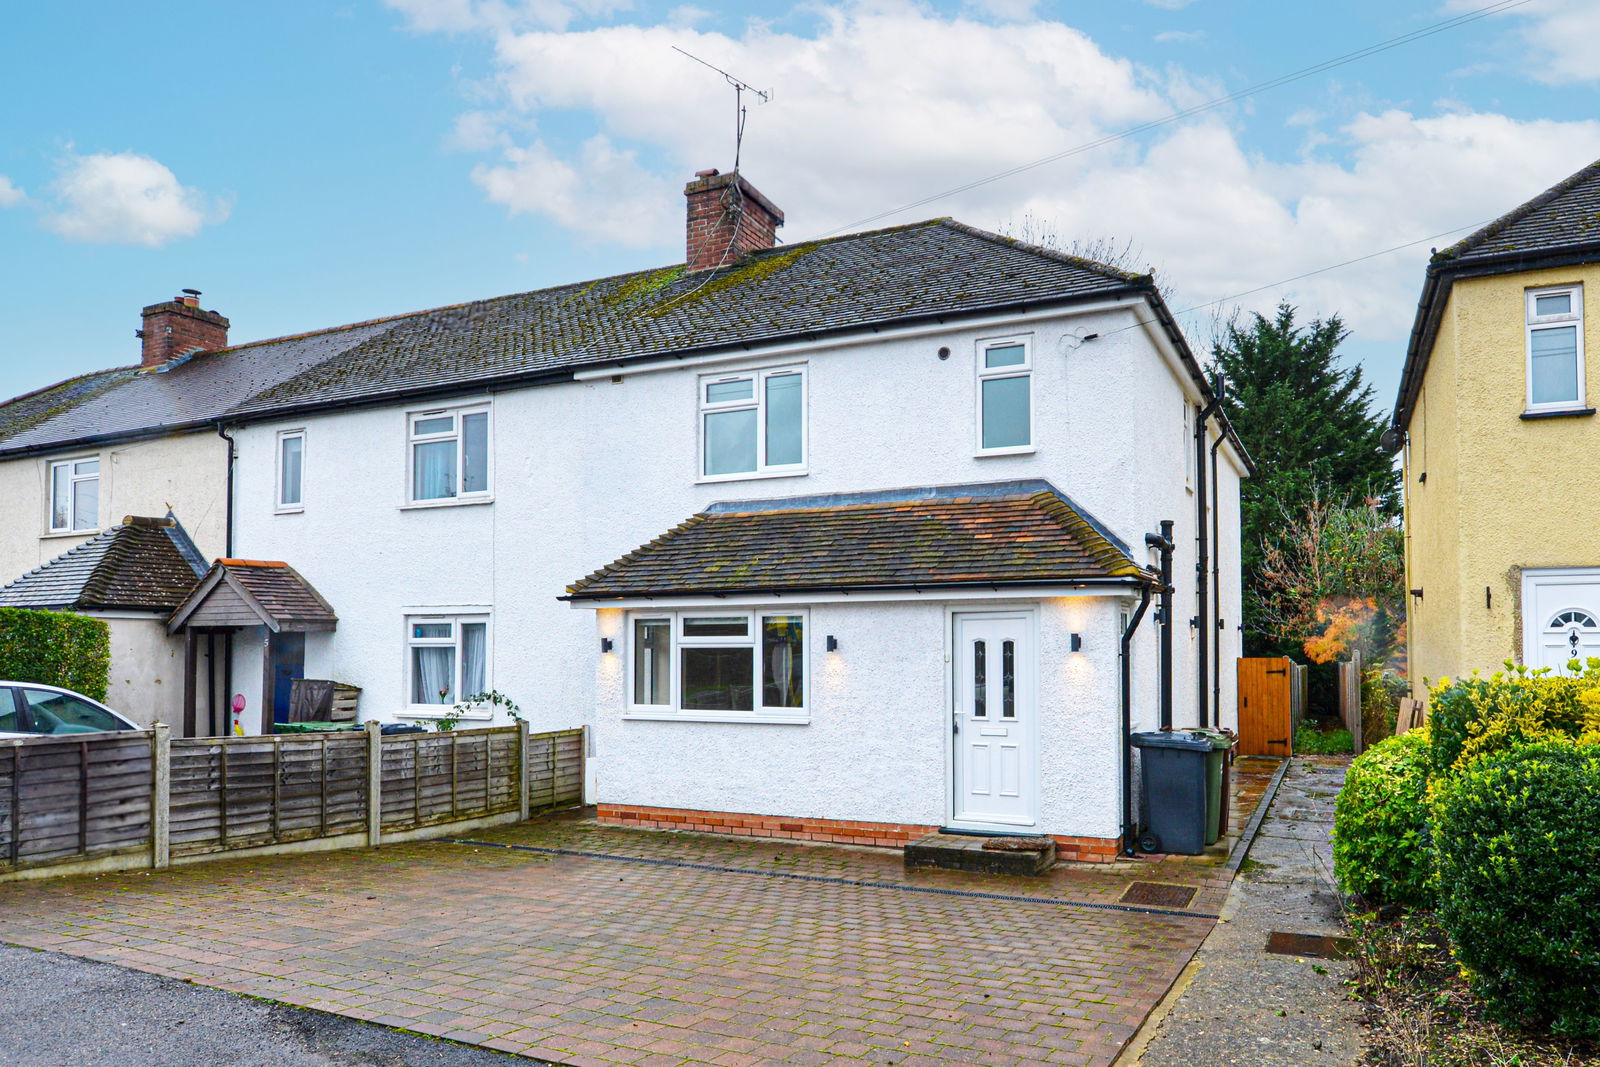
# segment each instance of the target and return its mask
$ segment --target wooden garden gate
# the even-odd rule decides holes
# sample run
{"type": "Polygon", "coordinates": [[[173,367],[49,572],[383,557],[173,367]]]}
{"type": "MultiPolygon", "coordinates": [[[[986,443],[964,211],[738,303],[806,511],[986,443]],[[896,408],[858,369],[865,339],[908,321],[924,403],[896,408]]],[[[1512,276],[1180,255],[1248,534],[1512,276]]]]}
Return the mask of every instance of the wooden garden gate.
{"type": "Polygon", "coordinates": [[[1292,663],[1287,657],[1247,657],[1238,659],[1239,727],[1239,755],[1287,757],[1291,754],[1292,724],[1292,663]]]}

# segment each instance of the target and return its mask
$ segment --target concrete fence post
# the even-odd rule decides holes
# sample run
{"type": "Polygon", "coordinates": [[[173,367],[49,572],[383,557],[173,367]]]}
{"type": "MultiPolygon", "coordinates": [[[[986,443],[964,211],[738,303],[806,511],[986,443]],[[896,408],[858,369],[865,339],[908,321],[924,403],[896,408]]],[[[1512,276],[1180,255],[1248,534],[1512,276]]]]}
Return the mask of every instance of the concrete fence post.
{"type": "Polygon", "coordinates": [[[594,755],[594,738],[592,726],[584,723],[581,727],[580,768],[580,802],[585,805],[594,803],[594,790],[591,778],[591,760],[594,755]]]}
{"type": "Polygon", "coordinates": [[[531,748],[529,723],[525,720],[518,720],[519,770],[519,809],[521,822],[530,819],[531,809],[530,762],[531,748]]]}
{"type": "Polygon", "coordinates": [[[368,846],[379,847],[381,836],[382,810],[382,744],[381,725],[375,720],[369,720],[365,725],[367,740],[367,790],[368,846]]]}
{"type": "Polygon", "coordinates": [[[159,722],[152,727],[152,784],[151,807],[152,845],[152,869],[164,869],[170,866],[170,829],[171,749],[170,726],[159,722]]]}

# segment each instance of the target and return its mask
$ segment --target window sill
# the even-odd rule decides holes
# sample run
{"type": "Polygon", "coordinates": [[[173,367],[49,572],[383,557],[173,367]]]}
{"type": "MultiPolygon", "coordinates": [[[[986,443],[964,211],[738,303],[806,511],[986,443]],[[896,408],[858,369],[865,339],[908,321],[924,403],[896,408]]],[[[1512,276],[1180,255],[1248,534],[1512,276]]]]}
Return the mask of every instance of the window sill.
{"type": "Polygon", "coordinates": [[[758,480],[788,478],[808,476],[809,469],[785,469],[779,470],[705,476],[698,478],[696,484],[709,484],[758,480]]]}
{"type": "Polygon", "coordinates": [[[464,507],[492,504],[495,499],[491,496],[466,499],[451,499],[443,500],[410,502],[399,506],[400,511],[464,507]]]}
{"type": "Polygon", "coordinates": [[[97,527],[93,529],[77,530],[64,530],[50,531],[41,535],[41,539],[53,539],[75,537],[91,537],[100,534],[103,530],[97,527]]]}
{"type": "Polygon", "coordinates": [[[985,458],[1033,454],[1037,451],[1035,445],[1004,448],[988,449],[980,449],[974,453],[975,458],[985,458]]]}
{"type": "MultiPolygon", "coordinates": [[[[417,707],[410,707],[400,710],[395,713],[397,717],[406,719],[435,721],[446,716],[450,706],[442,706],[417,707]]],[[[464,722],[490,722],[494,717],[492,713],[478,712],[462,713],[458,718],[464,722]]]]}
{"type": "Polygon", "coordinates": [[[279,507],[274,509],[274,514],[279,515],[283,515],[302,514],[305,510],[303,506],[291,506],[279,507]]]}
{"type": "Polygon", "coordinates": [[[1533,420],[1568,417],[1579,417],[1592,416],[1596,414],[1596,409],[1591,407],[1585,408],[1567,408],[1552,410],[1534,410],[1524,411],[1519,417],[1523,420],[1533,420]]]}
{"type": "Polygon", "coordinates": [[[695,712],[653,711],[641,710],[627,710],[623,715],[624,721],[650,721],[673,722],[757,724],[790,725],[809,725],[809,715],[805,713],[793,714],[771,714],[695,712]]]}

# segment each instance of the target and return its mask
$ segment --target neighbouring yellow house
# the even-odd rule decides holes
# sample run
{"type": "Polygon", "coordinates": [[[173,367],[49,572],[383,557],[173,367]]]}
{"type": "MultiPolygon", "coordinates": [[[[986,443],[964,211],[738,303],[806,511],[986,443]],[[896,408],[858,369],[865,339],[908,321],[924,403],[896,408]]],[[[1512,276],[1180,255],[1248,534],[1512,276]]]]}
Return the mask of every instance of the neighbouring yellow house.
{"type": "Polygon", "coordinates": [[[1415,698],[1426,698],[1426,686],[1442,677],[1498,669],[1506,660],[1561,669],[1574,657],[1600,656],[1600,467],[1592,451],[1599,443],[1600,367],[1589,367],[1585,352],[1600,342],[1600,305],[1586,303],[1586,293],[1600,297],[1600,168],[1598,161],[1431,259],[1417,312],[1388,442],[1403,454],[1410,667],[1415,698]]]}

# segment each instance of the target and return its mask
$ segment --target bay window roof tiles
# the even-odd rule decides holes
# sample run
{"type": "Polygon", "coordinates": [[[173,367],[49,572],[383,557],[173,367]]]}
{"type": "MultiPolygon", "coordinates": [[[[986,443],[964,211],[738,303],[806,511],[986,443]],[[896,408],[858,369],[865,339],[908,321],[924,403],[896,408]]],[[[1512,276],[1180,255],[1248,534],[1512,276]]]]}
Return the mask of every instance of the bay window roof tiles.
{"type": "Polygon", "coordinates": [[[1149,583],[1151,573],[1134,561],[1127,547],[1047,481],[1023,481],[717,504],[568,587],[566,599],[579,600],[863,590],[916,590],[971,586],[1149,583]]]}

